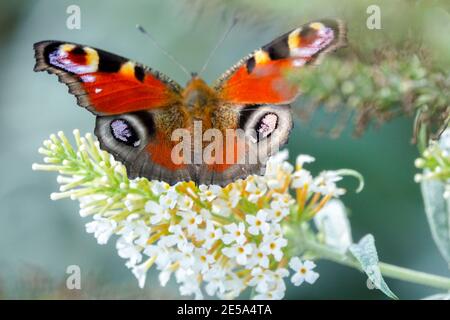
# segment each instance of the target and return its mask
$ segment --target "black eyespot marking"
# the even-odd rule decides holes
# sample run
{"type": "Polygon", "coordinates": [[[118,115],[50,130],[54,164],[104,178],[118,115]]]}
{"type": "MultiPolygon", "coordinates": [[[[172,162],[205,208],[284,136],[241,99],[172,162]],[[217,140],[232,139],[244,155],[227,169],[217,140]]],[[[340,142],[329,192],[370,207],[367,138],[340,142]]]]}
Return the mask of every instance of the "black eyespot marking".
{"type": "Polygon", "coordinates": [[[45,47],[43,54],[45,61],[48,65],[53,65],[50,60],[50,56],[56,52],[54,51],[57,51],[62,43],[63,42],[53,42],[55,43],[51,43],[45,47]]]}
{"type": "Polygon", "coordinates": [[[86,55],[86,53],[84,49],[80,46],[77,46],[73,49],[72,49],[70,53],[76,55],[86,55]]]}
{"type": "Polygon", "coordinates": [[[146,133],[149,137],[153,137],[155,135],[156,129],[154,119],[151,113],[144,111],[139,111],[132,114],[139,118],[140,122],[144,125],[146,132],[146,133]]]}
{"type": "Polygon", "coordinates": [[[139,136],[129,122],[124,119],[116,119],[111,121],[110,125],[111,133],[115,139],[119,142],[126,144],[126,145],[135,147],[139,146],[140,142],[139,136]]]}
{"type": "Polygon", "coordinates": [[[309,27],[304,27],[300,32],[300,37],[303,38],[308,39],[306,38],[313,37],[317,32],[318,31],[314,29],[308,26],[309,27]]]}
{"type": "Polygon", "coordinates": [[[141,82],[143,82],[145,77],[145,71],[143,67],[136,65],[135,64],[134,70],[135,78],[141,82]]]}
{"type": "Polygon", "coordinates": [[[260,105],[255,105],[248,105],[243,108],[240,113],[239,122],[239,128],[244,129],[246,124],[249,120],[250,117],[260,105]]]}
{"type": "Polygon", "coordinates": [[[247,71],[249,75],[253,70],[255,66],[256,62],[255,63],[255,59],[256,58],[252,57],[247,61],[246,65],[247,71]]]}
{"type": "Polygon", "coordinates": [[[257,130],[258,137],[258,141],[262,139],[266,138],[272,134],[274,132],[278,125],[278,116],[274,113],[268,113],[261,117],[260,119],[256,125],[255,128],[256,132],[257,130]]]}
{"type": "Polygon", "coordinates": [[[264,51],[268,52],[269,56],[272,60],[285,59],[289,57],[290,55],[290,51],[288,43],[288,37],[283,37],[275,41],[264,47],[263,48],[264,51]]]}
{"type": "Polygon", "coordinates": [[[97,50],[99,56],[99,60],[98,71],[105,72],[118,72],[120,69],[123,63],[127,62],[128,60],[126,59],[101,50],[97,50]]]}

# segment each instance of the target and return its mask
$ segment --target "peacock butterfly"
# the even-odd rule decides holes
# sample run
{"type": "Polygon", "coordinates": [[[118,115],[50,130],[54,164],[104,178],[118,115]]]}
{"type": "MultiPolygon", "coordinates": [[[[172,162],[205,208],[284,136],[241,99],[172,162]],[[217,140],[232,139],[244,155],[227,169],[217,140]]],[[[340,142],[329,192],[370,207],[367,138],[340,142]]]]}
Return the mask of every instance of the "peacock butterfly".
{"type": "MultiPolygon", "coordinates": [[[[70,93],[76,96],[78,105],[87,109],[96,116],[95,133],[99,140],[101,148],[109,152],[126,166],[130,178],[143,177],[165,181],[171,184],[181,181],[194,181],[199,184],[215,184],[224,185],[252,174],[264,174],[266,159],[271,153],[271,144],[282,145],[286,143],[292,127],[292,118],[289,104],[293,102],[300,93],[299,88],[286,80],[285,73],[318,62],[324,54],[345,45],[345,27],[339,20],[323,20],[306,24],[283,35],[244,58],[220,77],[213,86],[209,86],[195,73],[184,88],[164,75],[143,65],[105,51],[78,44],[58,41],[44,41],[34,44],[36,64],[34,70],[56,74],[61,82],[67,84],[70,93]],[[173,158],[173,151],[177,143],[172,138],[174,131],[181,128],[193,133],[198,121],[201,125],[200,134],[212,129],[224,133],[228,130],[242,130],[244,134],[246,150],[238,156],[233,144],[221,144],[221,150],[212,152],[214,160],[207,163],[183,161],[173,158]],[[255,148],[263,146],[265,154],[255,163],[244,160],[255,148]],[[255,129],[259,136],[251,136],[255,129]]],[[[197,159],[205,146],[202,138],[194,135],[194,141],[188,142],[200,146],[191,150],[189,155],[197,159]]]]}

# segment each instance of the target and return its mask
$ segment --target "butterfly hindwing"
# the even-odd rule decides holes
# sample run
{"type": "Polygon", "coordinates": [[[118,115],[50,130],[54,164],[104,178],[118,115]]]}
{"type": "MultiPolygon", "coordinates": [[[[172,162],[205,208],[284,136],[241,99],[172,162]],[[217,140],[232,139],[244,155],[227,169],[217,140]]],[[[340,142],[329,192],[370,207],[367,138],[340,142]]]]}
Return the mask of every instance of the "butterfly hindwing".
{"type": "Polygon", "coordinates": [[[291,71],[319,61],[322,55],[329,51],[337,49],[345,44],[345,27],[339,20],[324,20],[306,24],[285,34],[259,49],[239,62],[219,79],[215,87],[222,100],[239,104],[289,104],[299,95],[299,88],[286,80],[286,73],[291,71]]]}
{"type": "Polygon", "coordinates": [[[129,178],[143,177],[165,181],[170,184],[174,184],[179,181],[186,181],[195,180],[196,174],[193,167],[181,158],[179,162],[171,156],[175,143],[171,138],[171,132],[177,128],[184,128],[186,124],[178,105],[174,105],[165,109],[155,110],[149,110],[117,115],[97,116],[96,122],[95,133],[99,140],[101,148],[112,154],[116,160],[122,162],[126,167],[129,178]]]}
{"type": "Polygon", "coordinates": [[[102,115],[119,114],[149,109],[165,107],[179,100],[180,86],[163,75],[144,66],[117,55],[87,46],[71,43],[56,41],[42,41],[34,45],[36,62],[34,71],[47,71],[58,76],[60,81],[66,84],[69,88],[69,92],[75,95],[79,105],[86,108],[95,114],[102,115]]]}
{"type": "Polygon", "coordinates": [[[214,127],[220,129],[223,137],[222,142],[214,154],[212,161],[199,166],[197,182],[203,184],[212,184],[225,185],[238,179],[254,174],[263,175],[265,171],[265,165],[268,157],[279,150],[287,141],[293,125],[292,116],[289,105],[240,105],[225,103],[218,107],[212,118],[214,127]],[[227,130],[231,135],[227,136],[227,130]]]}

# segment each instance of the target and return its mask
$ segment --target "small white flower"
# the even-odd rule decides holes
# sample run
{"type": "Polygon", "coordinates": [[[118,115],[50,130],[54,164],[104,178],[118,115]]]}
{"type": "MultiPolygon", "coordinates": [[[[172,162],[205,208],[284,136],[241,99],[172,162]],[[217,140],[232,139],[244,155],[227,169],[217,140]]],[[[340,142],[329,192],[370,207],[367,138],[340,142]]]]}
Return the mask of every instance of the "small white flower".
{"type": "Polygon", "coordinates": [[[276,203],[281,207],[288,208],[295,203],[295,201],[289,193],[273,193],[272,198],[273,196],[273,200],[272,203],[276,203]]]}
{"type": "Polygon", "coordinates": [[[170,185],[165,182],[162,182],[155,180],[151,182],[153,183],[152,184],[151,189],[152,193],[156,196],[158,196],[169,191],[171,189],[170,185]]]}
{"type": "Polygon", "coordinates": [[[139,265],[135,266],[132,268],[132,272],[138,280],[139,286],[141,289],[144,288],[145,283],[146,281],[146,277],[148,269],[151,267],[152,263],[152,259],[151,258],[139,265]]]}
{"type": "Polygon", "coordinates": [[[178,199],[178,206],[179,210],[184,211],[190,211],[194,203],[194,202],[190,196],[184,195],[178,199]]]}
{"type": "Polygon", "coordinates": [[[222,189],[220,186],[216,185],[208,185],[210,186],[204,185],[200,185],[199,187],[200,193],[199,191],[200,200],[202,201],[206,201],[210,202],[214,200],[222,191],[222,189]]]}
{"type": "Polygon", "coordinates": [[[278,223],[288,215],[289,215],[290,210],[288,206],[287,208],[282,202],[278,201],[272,201],[270,209],[267,209],[268,214],[267,218],[271,221],[276,222],[278,223]]]}
{"type": "Polygon", "coordinates": [[[244,223],[240,222],[238,226],[236,223],[228,224],[230,225],[225,225],[224,228],[228,233],[225,234],[222,239],[225,244],[232,244],[230,243],[235,242],[239,244],[244,244],[247,240],[246,236],[245,235],[245,227],[244,223]]]}
{"type": "Polygon", "coordinates": [[[312,271],[316,266],[314,262],[307,260],[303,262],[297,257],[292,257],[289,263],[290,268],[295,272],[291,278],[291,281],[294,285],[299,286],[305,281],[310,284],[313,284],[319,277],[319,273],[312,271]]]}
{"type": "Polygon", "coordinates": [[[296,164],[299,167],[304,167],[302,166],[306,163],[311,163],[315,161],[315,158],[309,155],[300,154],[298,157],[297,155],[296,164]]]}
{"type": "Polygon", "coordinates": [[[345,190],[336,186],[336,182],[341,180],[342,176],[338,175],[336,171],[323,171],[315,178],[311,187],[311,191],[320,193],[323,195],[328,195],[337,197],[345,194],[345,190]]]}
{"type": "Polygon", "coordinates": [[[254,176],[254,181],[251,180],[247,182],[245,189],[245,191],[249,192],[248,200],[251,202],[257,202],[259,198],[263,196],[267,191],[267,187],[265,183],[262,181],[257,179],[258,177],[259,176],[254,176]]]}
{"type": "Polygon", "coordinates": [[[86,224],[86,233],[94,233],[95,238],[96,238],[98,243],[102,245],[107,243],[111,235],[113,234],[117,227],[117,223],[114,220],[105,218],[99,215],[94,215],[94,221],[90,222],[86,224]]]}
{"type": "Polygon", "coordinates": [[[186,212],[182,212],[182,218],[181,225],[186,228],[189,235],[198,236],[199,225],[203,222],[203,216],[194,211],[188,211],[186,212]]]}
{"type": "Polygon", "coordinates": [[[150,219],[150,223],[153,225],[157,224],[164,220],[168,220],[170,219],[170,215],[168,211],[162,206],[154,201],[150,200],[145,204],[145,208],[144,208],[146,212],[153,214],[150,219]]]}
{"type": "Polygon", "coordinates": [[[121,223],[121,227],[117,233],[117,234],[122,236],[125,240],[125,241],[130,243],[134,242],[137,246],[145,247],[151,230],[143,220],[139,219],[141,215],[135,214],[131,214],[121,223]]]}
{"type": "Polygon", "coordinates": [[[147,243],[150,233],[151,230],[143,220],[138,220],[133,222],[133,225],[134,229],[133,230],[135,237],[134,243],[142,247],[145,247],[147,243]]]}
{"type": "Polygon", "coordinates": [[[264,234],[268,233],[270,229],[270,225],[267,222],[267,218],[268,214],[267,211],[262,209],[257,212],[256,216],[248,214],[246,218],[247,223],[251,226],[248,227],[248,232],[253,235],[258,235],[259,233],[264,234]]]}
{"type": "Polygon", "coordinates": [[[203,245],[206,249],[210,249],[214,243],[222,238],[222,229],[220,228],[215,228],[214,224],[210,221],[207,221],[206,227],[204,231],[201,234],[200,239],[206,241],[203,245]]]}
{"type": "Polygon", "coordinates": [[[267,185],[271,190],[281,188],[285,184],[284,179],[280,178],[280,175],[284,175],[291,174],[293,170],[293,166],[285,161],[289,155],[286,149],[269,158],[266,164],[265,178],[267,185]]]}
{"type": "Polygon", "coordinates": [[[258,267],[252,269],[251,273],[252,279],[247,283],[251,286],[255,287],[256,291],[260,293],[265,293],[269,291],[270,286],[270,282],[274,281],[273,280],[273,272],[270,270],[258,267]]]}
{"type": "Polygon", "coordinates": [[[215,262],[215,258],[212,254],[208,254],[207,250],[203,248],[202,248],[195,250],[195,263],[193,267],[193,269],[203,274],[206,273],[215,262]]]}
{"type": "Polygon", "coordinates": [[[155,245],[149,245],[144,249],[143,253],[148,256],[156,259],[155,262],[159,270],[163,270],[167,268],[171,264],[174,257],[174,254],[173,249],[165,246],[160,242],[159,242],[155,245]]]}
{"type": "Polygon", "coordinates": [[[228,300],[237,298],[239,295],[246,287],[243,280],[236,275],[237,274],[230,270],[227,270],[229,271],[225,274],[224,281],[225,292],[222,294],[219,293],[218,296],[220,299],[224,299],[228,300]]]}
{"type": "Polygon", "coordinates": [[[173,209],[177,203],[178,198],[179,196],[177,192],[172,190],[171,190],[165,194],[161,195],[159,199],[159,203],[163,209],[173,209]]]}
{"type": "Polygon", "coordinates": [[[175,253],[174,256],[174,260],[178,262],[181,269],[187,270],[192,268],[191,267],[194,265],[195,261],[195,256],[193,252],[193,245],[186,245],[186,246],[183,251],[175,253]]]}
{"type": "Polygon", "coordinates": [[[251,258],[250,258],[246,267],[250,269],[258,265],[264,268],[269,268],[269,261],[270,263],[268,256],[260,249],[262,248],[256,248],[256,245],[253,244],[253,252],[251,258]]]}
{"type": "Polygon", "coordinates": [[[186,277],[186,278],[182,283],[179,288],[180,294],[183,295],[194,295],[194,299],[197,300],[203,299],[203,295],[200,288],[199,281],[198,281],[196,276],[194,275],[189,276],[191,277],[186,277]]]}
{"type": "Polygon", "coordinates": [[[215,266],[209,270],[203,277],[206,283],[205,290],[206,291],[208,295],[213,296],[217,294],[223,294],[225,291],[225,286],[224,281],[226,273],[226,272],[222,267],[218,266],[215,266]]]}
{"type": "MultiPolygon", "coordinates": [[[[279,238],[283,237],[283,230],[280,224],[278,223],[272,223],[271,226],[270,235],[274,238],[279,238]]],[[[264,239],[268,239],[267,237],[264,239]]]]}
{"type": "Polygon", "coordinates": [[[169,247],[176,246],[181,251],[189,250],[189,244],[183,230],[182,229],[181,225],[171,225],[168,230],[170,234],[166,236],[161,238],[159,241],[164,245],[169,247]]]}
{"type": "Polygon", "coordinates": [[[280,261],[282,259],[283,255],[282,248],[286,246],[287,244],[287,240],[281,237],[276,237],[272,235],[266,237],[264,237],[261,249],[264,253],[268,255],[271,254],[273,255],[276,261],[280,261]]]}
{"type": "Polygon", "coordinates": [[[231,208],[235,208],[238,204],[242,197],[242,195],[240,191],[236,189],[233,189],[229,192],[228,196],[229,204],[231,208]]]}
{"type": "Polygon", "coordinates": [[[309,171],[303,169],[298,171],[297,171],[292,175],[292,179],[291,186],[294,188],[302,188],[307,185],[309,186],[313,183],[313,179],[312,176],[309,171]]]}
{"type": "Polygon", "coordinates": [[[223,254],[230,258],[235,258],[237,263],[241,265],[245,265],[247,262],[249,256],[251,255],[252,251],[252,246],[249,244],[239,245],[241,244],[236,244],[230,247],[226,247],[222,249],[223,254]]]}
{"type": "Polygon", "coordinates": [[[212,213],[226,217],[230,216],[231,212],[231,209],[228,203],[228,202],[223,199],[219,198],[215,198],[212,203],[211,208],[212,213]]]}
{"type": "Polygon", "coordinates": [[[124,237],[119,237],[116,243],[116,248],[118,252],[118,255],[123,258],[128,260],[125,265],[129,268],[134,267],[136,264],[141,262],[142,258],[140,251],[132,242],[128,242],[124,237]]]}
{"type": "Polygon", "coordinates": [[[281,268],[274,271],[271,271],[270,276],[270,281],[267,282],[268,286],[266,291],[256,291],[260,294],[253,298],[258,300],[258,296],[261,299],[281,299],[284,297],[286,289],[286,285],[283,279],[289,275],[289,271],[285,268],[281,268]]]}
{"type": "Polygon", "coordinates": [[[211,212],[208,210],[204,208],[202,208],[199,213],[201,216],[203,220],[203,221],[207,221],[211,219],[211,212]]]}
{"type": "Polygon", "coordinates": [[[289,153],[288,149],[283,149],[270,157],[267,162],[268,164],[273,165],[279,165],[283,163],[288,160],[289,154],[289,153]]]}

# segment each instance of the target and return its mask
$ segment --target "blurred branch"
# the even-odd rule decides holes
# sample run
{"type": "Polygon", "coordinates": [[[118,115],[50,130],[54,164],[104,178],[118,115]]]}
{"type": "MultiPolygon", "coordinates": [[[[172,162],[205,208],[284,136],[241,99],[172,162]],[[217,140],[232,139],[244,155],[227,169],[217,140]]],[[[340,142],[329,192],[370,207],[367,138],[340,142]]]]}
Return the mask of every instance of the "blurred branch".
{"type": "MultiPolygon", "coordinates": [[[[445,123],[450,114],[450,72],[433,71],[427,68],[417,55],[399,57],[395,52],[391,55],[385,55],[378,63],[372,65],[363,63],[356,59],[341,61],[336,58],[328,58],[319,68],[306,68],[289,75],[290,79],[299,86],[304,94],[300,102],[304,104],[301,110],[296,110],[299,115],[304,118],[305,111],[316,109],[322,107],[331,112],[342,112],[353,115],[356,135],[360,135],[372,121],[379,124],[398,116],[419,114],[416,121],[419,126],[425,125],[429,133],[437,134],[445,123]]],[[[348,124],[344,122],[336,125],[334,129],[339,132],[348,124]]]]}
{"type": "MultiPolygon", "coordinates": [[[[450,278],[440,276],[426,273],[381,262],[379,264],[382,275],[391,278],[436,288],[446,290],[450,290],[450,278]]],[[[306,239],[304,239],[304,248],[311,251],[322,259],[328,260],[357,269],[362,271],[360,264],[346,253],[343,253],[329,246],[306,239]]]]}

